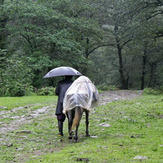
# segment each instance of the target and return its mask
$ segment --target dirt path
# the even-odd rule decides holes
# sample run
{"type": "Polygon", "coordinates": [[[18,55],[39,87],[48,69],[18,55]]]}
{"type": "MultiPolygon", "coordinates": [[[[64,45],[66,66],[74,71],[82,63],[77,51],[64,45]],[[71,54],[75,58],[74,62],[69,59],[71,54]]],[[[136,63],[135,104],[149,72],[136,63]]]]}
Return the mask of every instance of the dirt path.
{"type": "MultiPolygon", "coordinates": [[[[30,123],[36,118],[42,115],[49,116],[54,116],[54,114],[50,114],[50,112],[54,111],[55,105],[48,106],[42,107],[38,109],[33,111],[31,109],[31,105],[27,106],[15,108],[10,111],[1,111],[0,114],[0,119],[6,118],[10,118],[13,120],[9,123],[0,122],[0,134],[6,135],[8,132],[12,132],[18,129],[19,127],[20,126],[24,124],[30,123]],[[21,115],[17,115],[18,112],[22,110],[26,110],[21,115]]],[[[142,91],[123,90],[119,91],[112,91],[100,93],[99,104],[100,105],[104,105],[110,102],[120,100],[128,100],[133,99],[141,95],[142,93],[142,91]]]]}
{"type": "Polygon", "coordinates": [[[7,132],[12,132],[18,129],[19,127],[20,126],[24,124],[30,123],[36,118],[42,115],[48,116],[48,113],[53,110],[54,110],[55,106],[55,105],[40,107],[39,109],[35,110],[31,110],[32,105],[30,105],[27,106],[15,108],[10,111],[1,111],[0,114],[0,119],[6,118],[10,118],[12,119],[9,123],[5,123],[0,121],[0,134],[7,134],[7,132]],[[18,112],[20,111],[24,112],[21,114],[18,112]]]}
{"type": "Polygon", "coordinates": [[[124,100],[131,100],[141,95],[142,93],[142,91],[128,90],[122,90],[120,91],[111,91],[100,93],[99,105],[104,105],[108,103],[113,101],[124,100]]]}

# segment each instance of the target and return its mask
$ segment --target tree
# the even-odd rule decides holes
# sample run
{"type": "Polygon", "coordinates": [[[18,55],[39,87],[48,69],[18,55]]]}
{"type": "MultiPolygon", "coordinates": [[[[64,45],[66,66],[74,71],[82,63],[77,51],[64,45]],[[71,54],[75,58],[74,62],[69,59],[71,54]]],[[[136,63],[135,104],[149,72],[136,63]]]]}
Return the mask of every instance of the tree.
{"type": "Polygon", "coordinates": [[[8,20],[8,17],[6,12],[5,14],[4,7],[4,0],[0,0],[0,12],[1,10],[0,15],[0,48],[3,49],[6,43],[6,34],[5,27],[8,20]]]}
{"type": "Polygon", "coordinates": [[[129,78],[127,74],[126,75],[124,71],[123,52],[123,48],[133,39],[134,35],[126,30],[130,28],[130,20],[128,15],[126,14],[127,2],[117,1],[113,1],[111,0],[106,3],[102,0],[100,3],[102,7],[99,9],[98,15],[100,11],[103,14],[101,15],[100,13],[101,22],[100,20],[101,25],[105,31],[105,35],[106,35],[104,42],[105,42],[105,46],[112,46],[116,47],[119,61],[119,71],[121,83],[121,88],[124,89],[128,89],[128,82],[129,78]],[[101,8],[104,10],[105,11],[101,11],[101,8]]]}
{"type": "Polygon", "coordinates": [[[156,39],[163,36],[162,34],[163,30],[162,26],[163,22],[162,16],[163,12],[162,8],[163,4],[163,2],[159,0],[151,0],[147,1],[141,0],[139,0],[135,2],[131,1],[130,8],[129,12],[130,11],[132,19],[136,22],[137,22],[137,28],[134,30],[136,34],[136,40],[138,40],[143,44],[141,45],[144,45],[142,57],[142,68],[141,85],[141,89],[144,89],[145,85],[145,77],[148,73],[146,68],[148,65],[146,64],[149,64],[150,68],[151,69],[149,74],[150,74],[149,82],[148,82],[150,87],[151,86],[153,82],[152,83],[154,75],[155,64],[160,64],[158,63],[162,62],[162,58],[160,54],[159,55],[155,47],[157,47],[158,43],[157,43],[156,39]],[[149,58],[153,55],[155,55],[152,57],[152,61],[150,64],[149,58]],[[153,54],[151,56],[151,52],[152,50],[153,54]],[[156,60],[153,58],[157,58],[156,60]],[[141,41],[139,40],[143,40],[144,41],[141,41]]]}
{"type": "MultiPolygon", "coordinates": [[[[128,0],[124,1],[106,1],[108,2],[102,1],[95,1],[95,5],[100,6],[99,11],[97,16],[95,13],[95,17],[100,19],[100,23],[105,31],[108,38],[104,37],[105,44],[113,44],[112,49],[116,47],[119,61],[119,70],[121,82],[121,88],[127,88],[132,85],[135,85],[135,80],[138,84],[140,82],[142,90],[148,84],[150,79],[149,77],[149,66],[148,59],[150,55],[149,49],[152,44],[153,40],[158,38],[157,32],[161,30],[163,20],[161,20],[162,10],[163,9],[159,7],[163,4],[161,2],[153,3],[156,1],[150,1],[150,4],[145,1],[141,0],[137,1],[128,0]],[[140,65],[134,69],[132,65],[140,65]],[[137,74],[136,77],[133,75],[137,74]]],[[[154,51],[153,55],[157,55],[157,51],[154,51]]],[[[161,55],[159,55],[159,59],[161,59],[161,55]]]]}
{"type": "Polygon", "coordinates": [[[86,68],[88,60],[87,61],[86,46],[87,42],[85,40],[89,39],[90,41],[89,46],[95,42],[98,28],[96,28],[97,24],[93,21],[91,19],[87,19],[84,14],[85,10],[88,9],[87,5],[84,5],[84,0],[77,3],[72,1],[67,0],[57,1],[52,1],[47,1],[7,1],[3,5],[5,13],[8,13],[8,20],[5,28],[8,32],[6,38],[8,42],[7,46],[8,54],[11,58],[13,54],[16,54],[30,59],[29,65],[31,64],[32,71],[34,74],[33,81],[32,85],[36,87],[41,87],[45,84],[49,84],[43,80],[42,81],[43,76],[52,68],[64,65],[71,66],[76,68],[84,72],[85,67],[86,68]],[[64,3],[67,3],[66,7],[62,7],[64,3]]]}

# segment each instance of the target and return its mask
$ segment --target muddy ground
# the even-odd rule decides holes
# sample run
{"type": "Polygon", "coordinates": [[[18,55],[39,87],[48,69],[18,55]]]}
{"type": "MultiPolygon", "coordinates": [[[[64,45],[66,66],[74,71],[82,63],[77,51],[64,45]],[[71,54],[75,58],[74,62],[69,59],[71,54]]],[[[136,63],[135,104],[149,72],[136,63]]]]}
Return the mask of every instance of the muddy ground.
{"type": "Polygon", "coordinates": [[[104,105],[110,102],[121,100],[130,100],[134,99],[142,94],[142,91],[128,90],[123,90],[119,91],[112,91],[100,93],[99,105],[104,105]]]}

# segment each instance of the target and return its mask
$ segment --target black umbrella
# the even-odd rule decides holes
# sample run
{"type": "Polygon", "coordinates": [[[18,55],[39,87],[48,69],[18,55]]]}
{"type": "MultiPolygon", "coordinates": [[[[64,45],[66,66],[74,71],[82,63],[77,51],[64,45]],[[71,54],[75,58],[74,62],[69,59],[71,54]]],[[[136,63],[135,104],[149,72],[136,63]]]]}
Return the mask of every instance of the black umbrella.
{"type": "Polygon", "coordinates": [[[62,76],[81,76],[82,74],[80,72],[73,68],[69,67],[57,67],[59,68],[55,68],[48,72],[44,77],[45,78],[53,77],[62,76]]]}

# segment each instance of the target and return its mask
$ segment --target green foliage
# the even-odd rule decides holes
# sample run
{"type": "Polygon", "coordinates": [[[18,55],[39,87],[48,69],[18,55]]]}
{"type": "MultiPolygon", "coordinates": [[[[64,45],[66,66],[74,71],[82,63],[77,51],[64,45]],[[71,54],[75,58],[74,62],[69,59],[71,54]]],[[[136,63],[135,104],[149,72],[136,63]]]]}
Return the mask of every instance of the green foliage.
{"type": "Polygon", "coordinates": [[[130,0],[126,1],[108,1],[100,0],[93,3],[98,12],[96,12],[95,17],[100,19],[101,26],[102,26],[105,32],[104,40],[105,40],[104,46],[108,46],[109,47],[98,48],[90,57],[94,64],[91,70],[93,73],[92,77],[98,85],[104,83],[112,84],[117,86],[126,84],[130,88],[134,88],[139,89],[143,79],[144,79],[144,87],[153,87],[160,86],[162,82],[162,67],[163,63],[162,52],[163,50],[161,45],[162,45],[163,38],[160,33],[159,37],[156,35],[161,27],[163,22],[161,18],[162,14],[162,2],[150,1],[148,2],[139,0],[137,1],[130,0]],[[145,52],[146,63],[147,64],[143,65],[143,56],[145,52]],[[143,67],[144,67],[145,75],[142,75],[143,67]],[[99,4],[100,8],[98,7],[97,3],[99,4]]]}
{"type": "Polygon", "coordinates": [[[25,94],[26,89],[30,86],[33,76],[30,66],[28,64],[28,58],[22,56],[16,55],[18,54],[13,54],[10,58],[6,59],[6,64],[3,70],[0,71],[2,71],[1,80],[1,91],[0,95],[3,96],[24,96],[25,94]]]}
{"type": "Polygon", "coordinates": [[[37,90],[37,94],[39,95],[43,95],[48,96],[46,95],[50,96],[54,96],[55,94],[55,88],[53,87],[44,87],[42,88],[37,90]]]}
{"type": "Polygon", "coordinates": [[[34,86],[28,86],[30,87],[26,87],[25,92],[25,96],[35,96],[36,94],[36,88],[32,87],[34,86]]]}
{"type": "Polygon", "coordinates": [[[100,90],[105,91],[114,91],[119,89],[117,87],[113,85],[109,85],[104,83],[104,84],[99,85],[96,87],[100,90]]]}
{"type": "Polygon", "coordinates": [[[163,89],[159,88],[145,88],[143,92],[144,94],[151,95],[158,95],[163,94],[163,89]]]}
{"type": "MultiPolygon", "coordinates": [[[[78,3],[70,1],[66,1],[62,0],[63,1],[14,1],[10,2],[6,1],[3,5],[4,8],[3,13],[8,15],[9,21],[6,21],[5,28],[6,32],[8,32],[6,45],[8,46],[8,50],[13,56],[13,52],[20,55],[28,60],[30,58],[29,64],[33,75],[33,79],[32,82],[28,82],[33,86],[39,88],[45,85],[51,85],[41,78],[51,69],[56,67],[65,65],[75,67],[81,68],[88,62],[85,58],[85,40],[87,36],[95,43],[95,38],[99,33],[99,28],[97,28],[98,24],[90,19],[80,15],[80,11],[85,12],[88,8],[84,0],[82,2],[78,3]],[[63,3],[64,5],[64,11],[63,8],[63,3]],[[65,8],[65,3],[67,4],[65,8]]],[[[12,90],[12,94],[19,94],[12,90]]]]}

